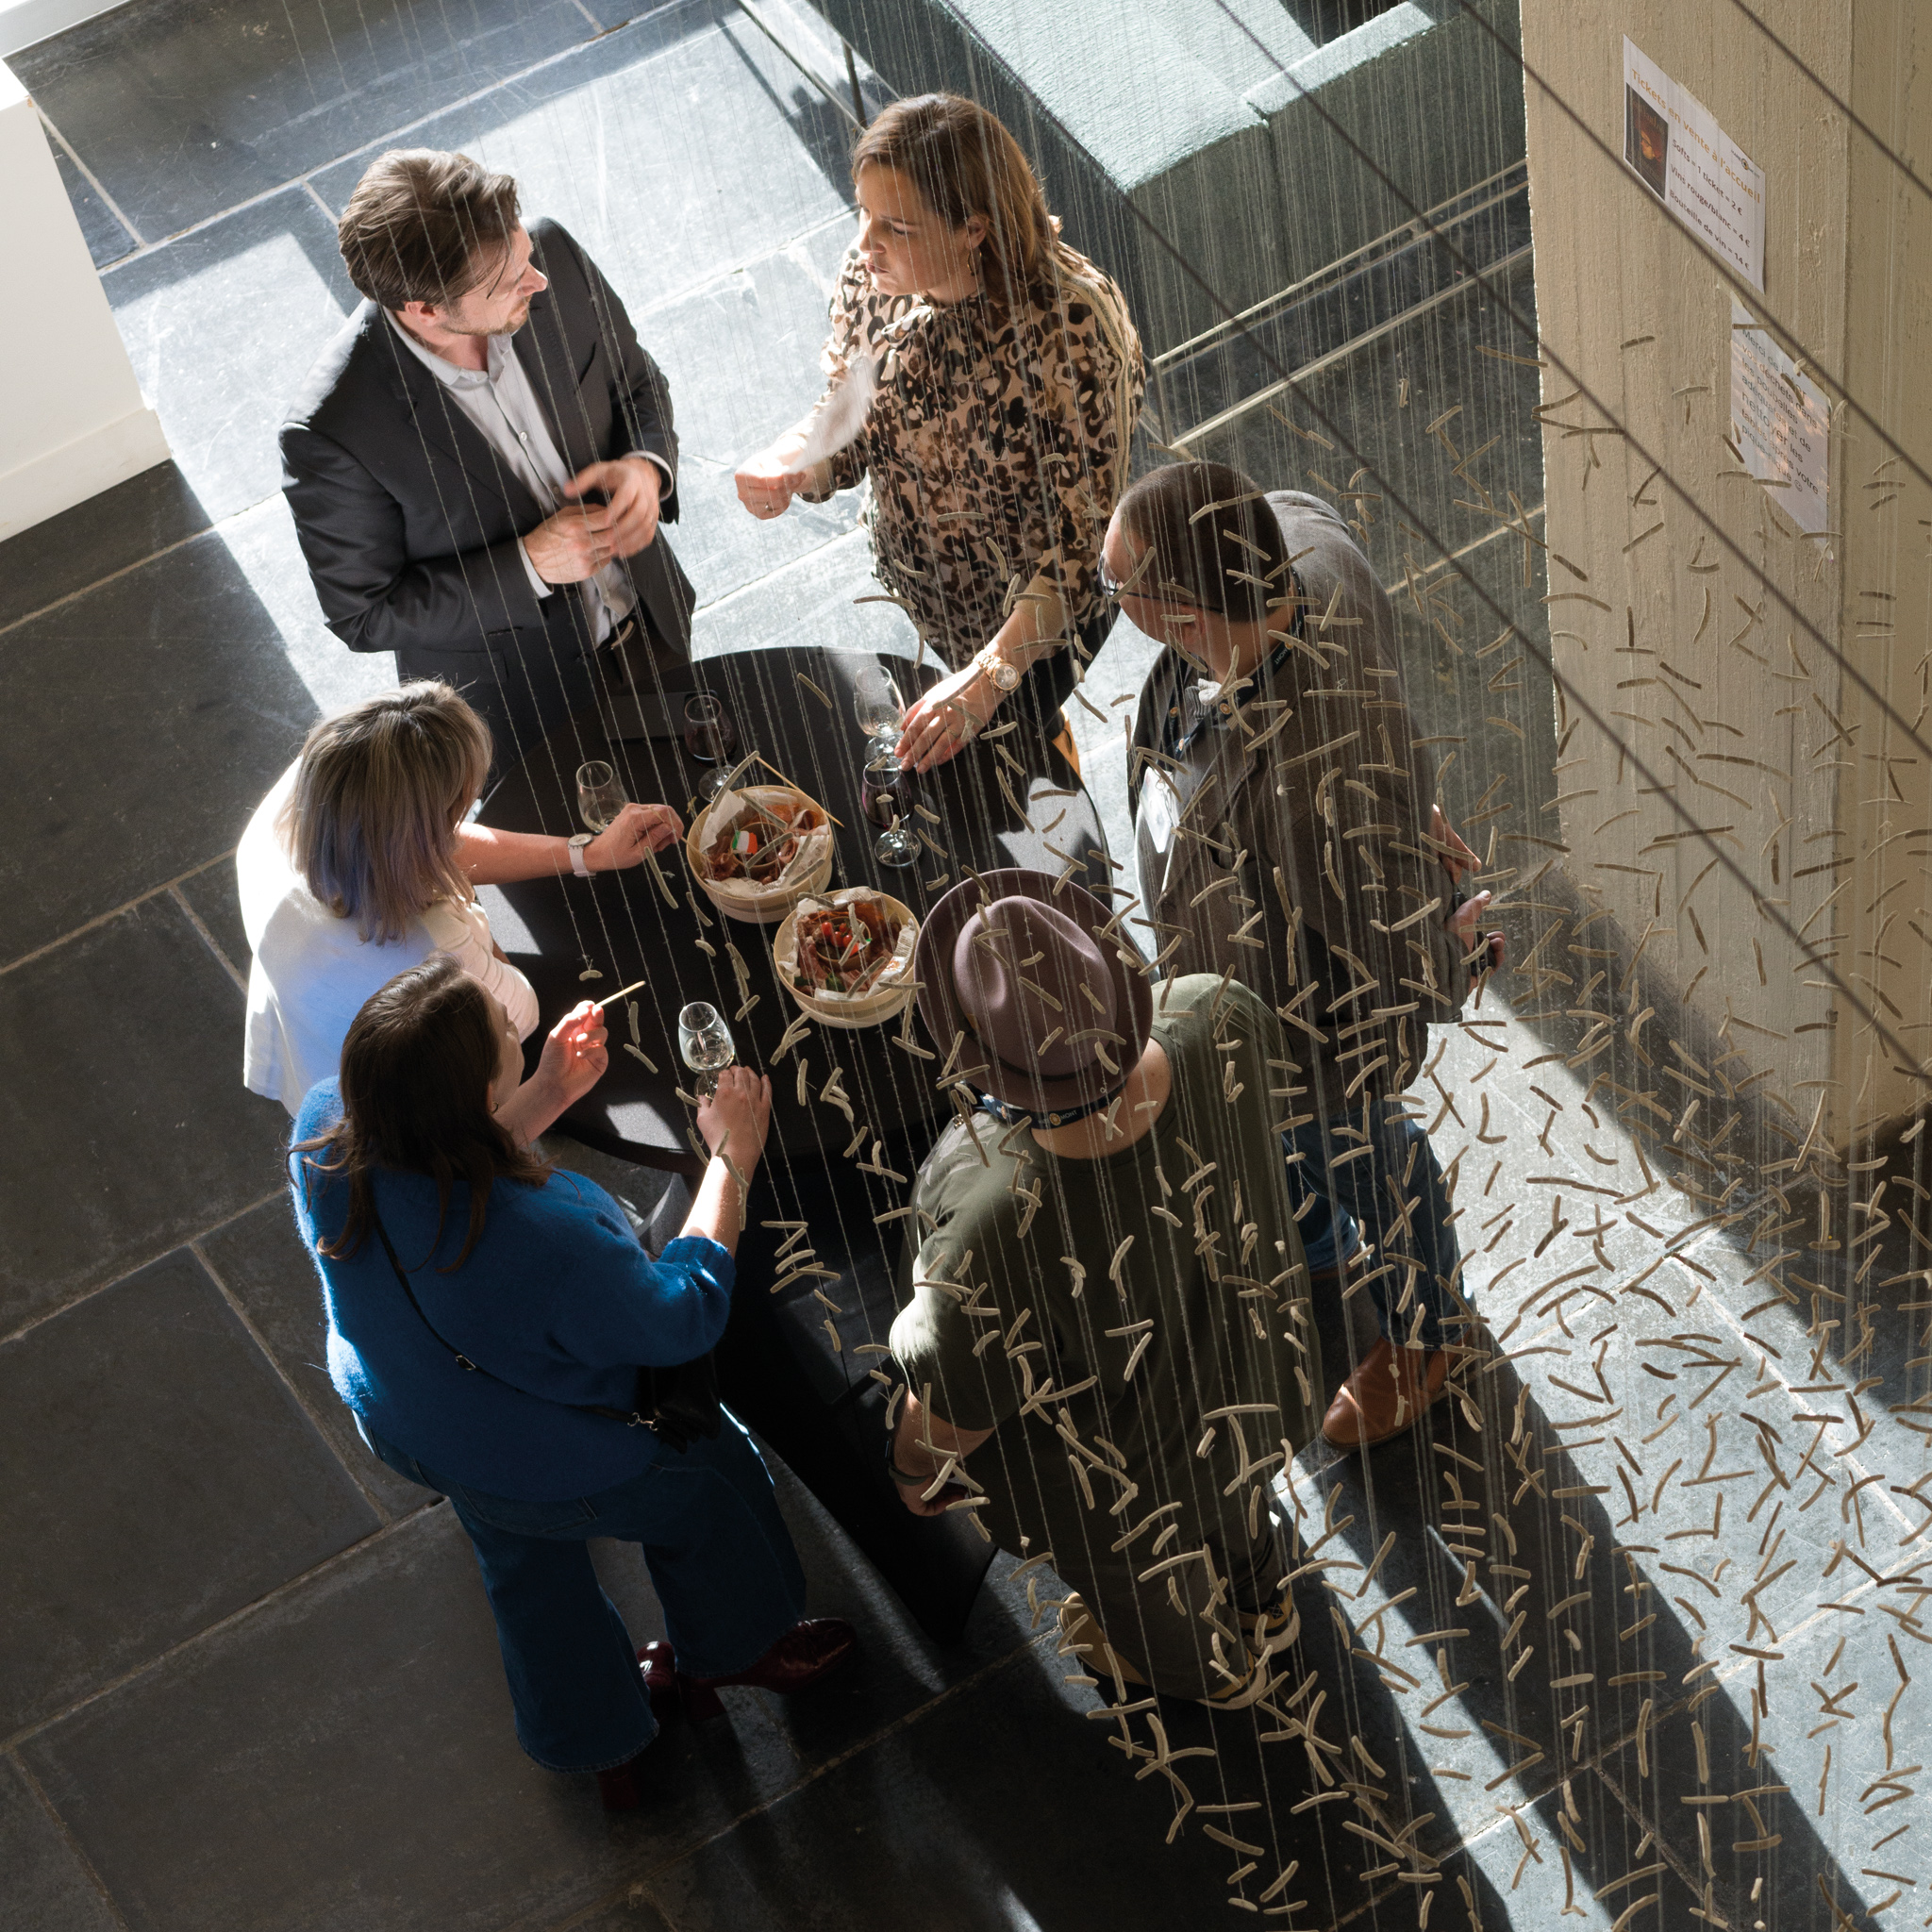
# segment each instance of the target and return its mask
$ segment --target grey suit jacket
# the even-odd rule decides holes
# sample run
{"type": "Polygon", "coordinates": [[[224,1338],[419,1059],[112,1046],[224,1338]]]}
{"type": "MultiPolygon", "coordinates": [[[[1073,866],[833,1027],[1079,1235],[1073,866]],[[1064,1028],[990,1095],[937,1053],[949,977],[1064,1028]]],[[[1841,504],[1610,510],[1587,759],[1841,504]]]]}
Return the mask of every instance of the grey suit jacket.
{"type": "MultiPolygon", "coordinates": [[[[1268,492],[1306,599],[1306,643],[1248,692],[1243,724],[1221,736],[1216,790],[1177,841],[1151,914],[1171,975],[1231,971],[1288,1020],[1287,1050],[1309,1079],[1292,1111],[1330,1118],[1407,1087],[1423,1060],[1428,1024],[1452,1020],[1467,999],[1471,981],[1457,942],[1446,928],[1454,890],[1438,858],[1423,847],[1437,779],[1429,749],[1417,743],[1401,680],[1398,621],[1365,556],[1331,506],[1303,491],[1268,492]]],[[[1173,694],[1194,675],[1172,649],[1158,659],[1141,692],[1134,741],[1138,755],[1158,753],[1173,694]]],[[[1130,795],[1138,817],[1141,756],[1133,757],[1130,795]]]]}
{"type": "MultiPolygon", "coordinates": [[[[511,761],[595,693],[583,606],[575,586],[540,598],[534,591],[515,541],[544,519],[540,505],[367,300],[317,362],[280,431],[285,491],[327,625],[352,651],[395,651],[401,677],[441,676],[463,690],[497,733],[499,765],[511,761]]],[[[530,225],[534,261],[550,281],[513,342],[570,469],[640,451],[660,458],[672,476],[659,523],[677,521],[676,444],[669,389],[609,285],[567,231],[547,219],[530,225]]],[[[628,563],[642,609],[658,638],[688,657],[692,591],[663,533],[628,563]]]]}

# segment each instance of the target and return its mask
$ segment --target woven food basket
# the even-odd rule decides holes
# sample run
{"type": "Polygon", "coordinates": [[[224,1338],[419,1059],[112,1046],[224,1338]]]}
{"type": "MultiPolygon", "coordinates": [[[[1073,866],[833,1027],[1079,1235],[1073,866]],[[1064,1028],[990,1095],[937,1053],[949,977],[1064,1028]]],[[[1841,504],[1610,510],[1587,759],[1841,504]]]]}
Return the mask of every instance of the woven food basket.
{"type": "Polygon", "coordinates": [[[694,879],[714,906],[731,919],[764,924],[780,923],[807,894],[822,891],[830,880],[833,859],[833,831],[823,811],[788,786],[761,785],[727,791],[696,815],[686,839],[686,857],[694,879]],[[755,828],[767,824],[746,804],[749,797],[769,810],[784,813],[807,806],[814,822],[779,876],[768,883],[711,877],[703,854],[745,822],[755,828]]]}
{"type": "Polygon", "coordinates": [[[867,888],[851,888],[822,898],[815,895],[804,899],[783,921],[774,940],[774,963],[779,978],[804,1012],[826,1026],[852,1030],[878,1025],[902,1014],[914,993],[913,955],[920,924],[908,907],[889,895],[867,888]],[[899,926],[892,956],[874,983],[862,992],[850,994],[808,988],[800,981],[797,969],[796,927],[800,917],[810,910],[841,906],[858,899],[874,899],[899,926]]]}

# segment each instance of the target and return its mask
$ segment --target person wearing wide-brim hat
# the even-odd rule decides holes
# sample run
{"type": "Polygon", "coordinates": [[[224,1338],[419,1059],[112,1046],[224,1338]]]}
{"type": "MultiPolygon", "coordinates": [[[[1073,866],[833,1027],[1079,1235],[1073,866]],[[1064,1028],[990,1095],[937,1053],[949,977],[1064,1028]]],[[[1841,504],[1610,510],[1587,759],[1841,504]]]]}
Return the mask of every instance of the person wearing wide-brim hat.
{"type": "Polygon", "coordinates": [[[960,1110],[921,1169],[892,1348],[906,1381],[892,1440],[892,1475],[916,1514],[969,1507],[991,1538],[1024,1557],[1045,1558],[1075,1592],[1061,1619],[1097,1674],[1180,1696],[1240,1704],[1267,1693],[1273,1657],[1296,1628],[1268,1498],[1284,1452],[1310,1439],[1322,1375],[1303,1256],[1283,1173],[1269,1063],[1285,1059],[1277,1020],[1241,985],[1204,974],[1153,986],[1104,904],[1073,882],[1013,869],[969,879],[934,906],[917,942],[918,1007],[960,1110]]]}

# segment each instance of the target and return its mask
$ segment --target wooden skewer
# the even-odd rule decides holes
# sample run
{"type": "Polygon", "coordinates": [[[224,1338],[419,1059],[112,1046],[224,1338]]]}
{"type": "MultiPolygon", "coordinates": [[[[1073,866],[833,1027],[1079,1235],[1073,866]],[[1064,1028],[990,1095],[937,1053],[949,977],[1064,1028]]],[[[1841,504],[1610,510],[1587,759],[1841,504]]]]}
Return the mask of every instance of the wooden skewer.
{"type": "Polygon", "coordinates": [[[844,824],[819,801],[781,772],[766,758],[760,753],[754,753],[754,757],[783,783],[823,812],[831,823],[845,830],[844,824]]]}
{"type": "Polygon", "coordinates": [[[614,992],[600,997],[596,1003],[600,1006],[607,1006],[643,987],[649,983],[647,978],[642,978],[614,992]]]}

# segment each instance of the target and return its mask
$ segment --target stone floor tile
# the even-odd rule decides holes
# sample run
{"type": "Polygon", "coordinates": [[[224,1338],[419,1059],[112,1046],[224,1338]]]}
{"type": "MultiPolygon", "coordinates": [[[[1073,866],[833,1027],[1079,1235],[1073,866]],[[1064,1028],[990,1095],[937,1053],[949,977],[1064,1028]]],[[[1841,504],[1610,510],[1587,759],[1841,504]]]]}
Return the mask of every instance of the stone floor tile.
{"type": "Polygon", "coordinates": [[[8,626],[207,528],[208,520],[178,465],[170,461],[158,464],[0,543],[0,626],[8,626]]]}
{"type": "MultiPolygon", "coordinates": [[[[286,503],[277,491],[252,508],[226,520],[214,534],[227,558],[265,613],[279,653],[308,696],[308,717],[333,715],[374,691],[394,688],[397,681],[393,653],[355,653],[326,629],[286,503]]],[[[284,763],[299,752],[307,723],[285,741],[284,763]]]]}
{"type": "MultiPolygon", "coordinates": [[[[655,306],[637,319],[640,334],[665,371],[677,409],[681,464],[681,517],[672,538],[698,593],[701,608],[784,569],[809,551],[855,527],[857,502],[850,494],[819,506],[798,501],[783,518],[765,523],[750,516],[738,500],[733,475],[737,463],[807,413],[824,386],[818,358],[825,328],[827,292],[813,265],[800,260],[796,242],[689,294],[655,306]]],[[[831,225],[844,236],[851,225],[841,217],[831,225]]]]}
{"type": "Polygon", "coordinates": [[[858,652],[911,658],[917,652],[918,636],[901,609],[888,603],[860,604],[855,600],[878,594],[868,535],[851,526],[786,565],[696,610],[693,622],[693,655],[702,658],[771,645],[850,649],[858,652]]]}
{"type": "Polygon", "coordinates": [[[242,997],[176,905],[163,895],[0,977],[0,1060],[9,1075],[0,1087],[0,1132],[11,1152],[0,1167],[0,1334],[80,1290],[107,1280],[257,1202],[276,1189],[288,1119],[278,1105],[248,1093],[241,1084],[242,997]]]}
{"type": "Polygon", "coordinates": [[[1909,1612],[1912,1586],[1902,1592],[1850,1587],[1851,1611],[1823,1613],[1768,1648],[1781,1658],[1763,1666],[1770,1708],[1759,1734],[1775,1747],[1751,1759],[1752,1705],[1758,1666],[1751,1659],[1725,1655],[1719,1674],[1700,1676],[1689,1690],[1672,1682],[1673,1702],[1641,1765],[1633,1740],[1607,1754],[1599,1772],[1624,1808],[1657,1824],[1665,1850],[1695,1873],[1703,1868],[1695,1812],[1708,1818],[1719,1910],[1734,1924],[1824,1924],[1832,1920],[1818,1898],[1819,1874],[1838,1905],[1854,1913],[1876,1907],[1902,1887],[1874,1871],[1924,1878],[1920,1807],[1895,1792],[1917,1792],[1928,1693],[1915,1674],[1892,1711],[1891,1751],[1888,1753],[1881,1718],[1902,1684],[1887,1638],[1903,1653],[1918,1647],[1881,1606],[1909,1612]],[[1702,1727],[1710,1776],[1701,1779],[1691,1723],[1702,1727]],[[1762,1835],[1739,1792],[1749,1793],[1765,1825],[1762,1835]],[[1713,1807],[1684,1803],[1714,1793],[1730,1798],[1713,1807]],[[1752,1905],[1751,1887],[1761,1879],[1770,1896],[1752,1905]],[[1761,1836],[1775,1837],[1777,1844],[1752,1849],[1761,1836]],[[1881,1783],[1891,1773],[1906,1773],[1896,1787],[1881,1783]],[[1886,1844],[1900,1824],[1912,1828],[1886,1844]],[[1829,1695],[1836,1723],[1824,1707],[1829,1695]]]}
{"type": "Polygon", "coordinates": [[[649,1880],[634,1880],[616,1899],[587,1915],[572,1914],[567,1921],[530,1920],[531,1932],[540,1924],[555,1924],[558,1932],[676,1932],[651,1901],[649,1880]]]}
{"type": "Polygon", "coordinates": [[[209,533],[18,625],[6,637],[8,702],[0,717],[0,802],[16,832],[0,858],[0,881],[11,913],[5,956],[16,958],[234,847],[255,807],[298,748],[317,708],[283,651],[274,624],[221,540],[209,533]]]}
{"type": "Polygon", "coordinates": [[[58,172],[96,268],[102,268],[132,251],[138,245],[136,238],[58,142],[50,142],[58,172]]]}
{"type": "Polygon", "coordinates": [[[37,1932],[119,1932],[120,1922],[57,1820],[51,1816],[14,1759],[0,1760],[0,1873],[5,1873],[6,1910],[11,1924],[37,1932]]]}
{"type": "Polygon", "coordinates": [[[408,125],[450,99],[475,94],[594,34],[592,23],[571,0],[458,0],[427,10],[394,0],[328,0],[295,9],[255,0],[156,0],[132,16],[87,22],[14,58],[15,71],[147,242],[154,242],[290,181],[381,135],[408,125]]]}
{"type": "Polygon", "coordinates": [[[331,219],[300,186],[291,186],[156,249],[128,259],[104,276],[104,285],[143,393],[159,414],[174,458],[210,519],[217,521],[279,491],[281,473],[276,439],[280,424],[313,362],[340,330],[358,299],[342,267],[331,219]]]}
{"type": "MultiPolygon", "coordinates": [[[[454,147],[517,176],[525,218],[547,215],[562,223],[604,271],[634,317],[665,299],[688,293],[820,226],[851,206],[840,138],[822,125],[830,112],[777,52],[725,0],[691,0],[659,9],[496,92],[448,109],[410,133],[423,145],[454,147]]],[[[375,149],[349,156],[317,176],[315,186],[330,208],[341,208],[375,149]]]]}
{"type": "Polygon", "coordinates": [[[250,971],[251,954],[246,931],[242,919],[234,859],[225,858],[182,880],[175,889],[188,903],[194,917],[202,923],[228,966],[232,966],[245,982],[250,971]]]}
{"type": "Polygon", "coordinates": [[[387,1516],[404,1515],[428,1500],[428,1493],[389,1469],[367,1447],[328,1375],[325,1354],[327,1330],[317,1272],[296,1231],[290,1201],[283,1195],[271,1200],[205,1237],[199,1244],[218,1282],[235,1298],[312,1421],[354,1479],[387,1516]]]}
{"type": "Polygon", "coordinates": [[[888,1922],[908,1909],[931,1932],[1197,1923],[1203,1900],[1216,1897],[1237,1858],[1192,1831],[1163,1846],[1173,1809],[1160,1780],[1140,1781],[1107,1740],[1111,1725],[1085,1722],[1058,1686],[1053,1661],[1030,1649],[985,1670],[910,1724],[859,1749],[823,1776],[650,1878],[650,1894],[680,1932],[805,1932],[888,1922]]]}
{"type": "Polygon", "coordinates": [[[42,1722],[371,1533],[379,1522],[193,1257],[182,1250],[0,1346],[0,1430],[15,1477],[0,1495],[0,1547],[34,1555],[0,1572],[0,1732],[42,1722]]]}
{"type": "Polygon", "coordinates": [[[562,1778],[534,1766],[517,1747],[491,1622],[467,1540],[445,1504],[397,1524],[360,1551],[31,1739],[22,1753],[136,1932],[441,1932],[453,1925],[551,1924],[607,1897],[797,1781],[797,1759],[753,1711],[701,1728],[673,1724],[650,1754],[653,1804],[633,1817],[607,1818],[591,1778],[562,1778]]]}

